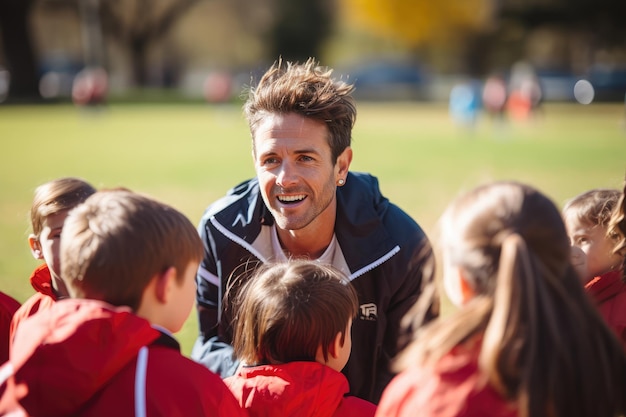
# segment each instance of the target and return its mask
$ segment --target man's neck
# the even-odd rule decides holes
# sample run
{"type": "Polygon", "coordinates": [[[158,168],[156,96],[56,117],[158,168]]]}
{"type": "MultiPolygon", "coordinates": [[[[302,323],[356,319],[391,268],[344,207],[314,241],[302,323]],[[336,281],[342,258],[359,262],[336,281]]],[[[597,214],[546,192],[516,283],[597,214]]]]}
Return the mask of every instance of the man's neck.
{"type": "Polygon", "coordinates": [[[326,232],[318,231],[313,232],[302,230],[282,230],[277,228],[278,237],[282,247],[288,257],[306,257],[312,259],[317,259],[323,254],[331,242],[334,233],[332,228],[326,232]]]}

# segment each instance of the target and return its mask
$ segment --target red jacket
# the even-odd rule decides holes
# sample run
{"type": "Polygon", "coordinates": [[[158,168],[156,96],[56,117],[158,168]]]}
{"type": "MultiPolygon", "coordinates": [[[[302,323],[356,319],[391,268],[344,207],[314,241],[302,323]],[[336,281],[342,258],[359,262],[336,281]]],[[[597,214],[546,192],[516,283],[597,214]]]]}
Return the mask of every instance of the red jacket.
{"type": "Polygon", "coordinates": [[[36,293],[26,300],[13,316],[10,327],[10,341],[14,337],[17,326],[25,319],[36,313],[37,311],[49,309],[57,300],[57,295],[53,292],[51,275],[47,265],[44,263],[34,270],[30,278],[31,285],[35,289],[36,293]]]}
{"type": "Polygon", "coordinates": [[[466,344],[457,346],[432,367],[413,367],[397,375],[384,391],[375,417],[410,417],[414,416],[427,417],[513,417],[518,415],[515,406],[504,399],[490,386],[484,383],[479,373],[477,363],[481,338],[476,338],[466,344]]]}
{"type": "Polygon", "coordinates": [[[20,306],[19,302],[3,292],[0,292],[0,365],[9,359],[9,344],[10,326],[12,318],[20,306]]]}
{"type": "Polygon", "coordinates": [[[585,289],[592,297],[596,303],[600,312],[605,319],[610,328],[614,330],[626,348],[626,285],[623,281],[622,276],[623,272],[621,271],[612,271],[594,278],[585,285],[585,289]]]}
{"type": "Polygon", "coordinates": [[[277,416],[286,417],[332,417],[373,417],[376,409],[375,405],[365,400],[351,396],[347,396],[349,389],[348,381],[343,374],[317,362],[292,362],[284,364],[242,367],[237,374],[224,380],[238,400],[240,405],[248,410],[251,417],[273,417],[277,416]]]}
{"type": "MultiPolygon", "coordinates": [[[[20,394],[18,390],[7,390],[5,395],[14,395],[23,409],[31,416],[141,416],[246,416],[220,378],[202,366],[181,355],[176,340],[152,327],[149,322],[133,314],[126,308],[116,308],[95,300],[66,299],[56,302],[46,314],[37,314],[22,322],[16,333],[10,361],[16,371],[13,382],[18,386],[23,383],[28,392],[20,394]]],[[[1,404],[8,404],[4,397],[1,404]]]]}

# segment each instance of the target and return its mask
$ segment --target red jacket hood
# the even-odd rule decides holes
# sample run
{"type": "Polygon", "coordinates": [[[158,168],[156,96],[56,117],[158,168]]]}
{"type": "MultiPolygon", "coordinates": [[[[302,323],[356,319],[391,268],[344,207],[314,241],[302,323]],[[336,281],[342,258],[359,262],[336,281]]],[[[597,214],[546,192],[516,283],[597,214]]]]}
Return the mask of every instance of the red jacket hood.
{"type": "MultiPolygon", "coordinates": [[[[329,417],[334,415],[350,389],[345,375],[317,362],[292,362],[287,364],[244,367],[234,376],[225,379],[225,381],[241,405],[248,410],[251,416],[255,417],[268,416],[329,417]]],[[[373,415],[375,408],[373,404],[354,398],[367,404],[364,409],[369,412],[356,413],[353,415],[373,415]]]]}
{"type": "Polygon", "coordinates": [[[22,322],[16,333],[10,360],[16,371],[14,380],[18,384],[24,384],[28,389],[27,395],[20,399],[20,403],[30,415],[66,415],[75,413],[83,405],[129,362],[135,359],[140,348],[155,341],[160,334],[149,322],[135,315],[127,308],[117,308],[95,300],[66,299],[56,303],[44,314],[37,314],[22,322]]]}
{"type": "Polygon", "coordinates": [[[50,296],[53,300],[57,301],[57,297],[53,290],[52,285],[52,280],[50,271],[46,263],[44,263],[35,269],[31,275],[30,282],[33,288],[39,293],[50,296]]]}
{"type": "Polygon", "coordinates": [[[593,298],[597,303],[601,303],[621,292],[624,291],[625,284],[622,279],[622,270],[611,271],[602,275],[595,277],[585,285],[585,289],[593,298]]]}

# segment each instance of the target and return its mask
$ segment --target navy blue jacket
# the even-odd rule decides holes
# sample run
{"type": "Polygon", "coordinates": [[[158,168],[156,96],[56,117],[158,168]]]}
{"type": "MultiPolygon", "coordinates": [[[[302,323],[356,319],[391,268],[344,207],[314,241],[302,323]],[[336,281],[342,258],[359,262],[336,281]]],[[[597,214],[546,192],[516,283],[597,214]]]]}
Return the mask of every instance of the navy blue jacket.
{"type": "MultiPolygon", "coordinates": [[[[433,269],[424,267],[426,262],[432,262],[432,254],[428,240],[420,226],[406,213],[382,196],[376,178],[368,174],[350,172],[345,185],[337,188],[337,214],[335,226],[335,235],[350,271],[349,277],[359,296],[359,314],[353,321],[352,333],[353,345],[350,359],[343,371],[349,381],[352,395],[377,403],[384,388],[393,376],[389,368],[390,361],[398,351],[402,336],[401,319],[415,303],[424,285],[433,280],[433,269]]],[[[253,266],[257,262],[270,262],[255,242],[263,227],[271,226],[274,221],[261,196],[257,179],[251,179],[233,188],[226,196],[209,206],[202,217],[199,228],[204,244],[205,255],[197,275],[197,303],[199,310],[200,336],[192,352],[192,357],[224,377],[234,374],[237,362],[230,357],[232,334],[228,324],[232,313],[222,307],[222,299],[230,278],[253,266]]]]}

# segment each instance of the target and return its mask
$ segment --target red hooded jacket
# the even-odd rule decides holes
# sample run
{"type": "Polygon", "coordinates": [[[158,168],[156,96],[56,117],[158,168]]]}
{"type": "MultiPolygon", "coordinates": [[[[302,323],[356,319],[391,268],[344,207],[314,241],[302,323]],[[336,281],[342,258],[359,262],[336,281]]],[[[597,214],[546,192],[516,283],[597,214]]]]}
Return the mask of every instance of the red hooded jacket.
{"type": "Polygon", "coordinates": [[[95,300],[66,299],[57,302],[44,314],[37,314],[22,322],[16,333],[9,364],[13,369],[14,375],[8,384],[13,388],[6,390],[0,403],[0,414],[11,408],[11,399],[19,401],[19,405],[30,416],[167,416],[246,416],[245,410],[241,409],[222,380],[204,367],[181,355],[176,341],[171,337],[153,328],[148,321],[133,314],[126,308],[116,308],[95,300]]]}
{"type": "Polygon", "coordinates": [[[9,359],[9,339],[10,326],[12,318],[20,306],[19,302],[3,292],[0,292],[0,364],[3,363],[9,359]]]}
{"type": "Polygon", "coordinates": [[[467,343],[456,347],[432,367],[413,367],[397,375],[385,389],[377,410],[376,417],[491,417],[513,417],[518,415],[515,405],[508,402],[481,378],[477,363],[480,350],[480,338],[475,338],[467,343]]]}
{"type": "Polygon", "coordinates": [[[348,381],[343,374],[317,362],[298,362],[275,365],[265,365],[241,368],[237,374],[224,380],[239,402],[241,406],[247,409],[251,417],[352,417],[373,417],[376,409],[375,405],[365,400],[351,396],[347,396],[349,389],[348,381]]]}
{"type": "Polygon", "coordinates": [[[57,297],[52,288],[52,278],[48,266],[44,263],[34,270],[30,278],[30,282],[36,293],[26,300],[22,305],[15,313],[11,322],[10,329],[10,341],[14,337],[17,326],[24,320],[40,310],[45,310],[51,307],[57,301],[57,297]]]}
{"type": "Polygon", "coordinates": [[[622,278],[623,273],[620,269],[619,271],[612,271],[594,278],[585,285],[585,289],[595,301],[601,314],[605,319],[609,327],[613,329],[626,348],[626,286],[622,278]]]}

